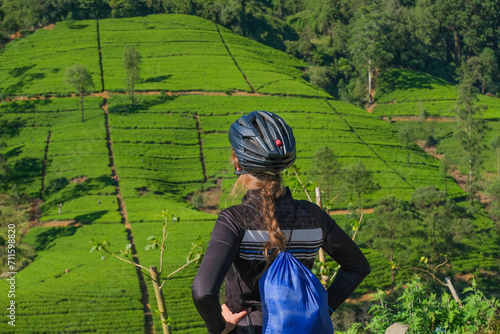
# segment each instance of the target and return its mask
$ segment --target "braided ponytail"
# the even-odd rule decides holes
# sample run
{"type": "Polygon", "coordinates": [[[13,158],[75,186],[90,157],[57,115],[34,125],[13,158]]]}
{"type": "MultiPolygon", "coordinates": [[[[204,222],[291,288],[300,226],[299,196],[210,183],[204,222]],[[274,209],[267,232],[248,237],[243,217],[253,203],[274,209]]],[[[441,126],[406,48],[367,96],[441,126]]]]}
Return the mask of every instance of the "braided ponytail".
{"type": "MultiPolygon", "coordinates": [[[[275,200],[286,192],[282,185],[281,174],[274,175],[262,174],[255,176],[248,174],[240,175],[234,186],[231,194],[233,195],[245,189],[256,191],[257,196],[256,201],[266,225],[269,237],[264,247],[263,253],[267,263],[270,264],[279,253],[285,249],[286,245],[286,237],[279,227],[275,212],[275,200]]],[[[233,150],[231,157],[231,161],[235,168],[239,168],[238,160],[233,150]]]]}

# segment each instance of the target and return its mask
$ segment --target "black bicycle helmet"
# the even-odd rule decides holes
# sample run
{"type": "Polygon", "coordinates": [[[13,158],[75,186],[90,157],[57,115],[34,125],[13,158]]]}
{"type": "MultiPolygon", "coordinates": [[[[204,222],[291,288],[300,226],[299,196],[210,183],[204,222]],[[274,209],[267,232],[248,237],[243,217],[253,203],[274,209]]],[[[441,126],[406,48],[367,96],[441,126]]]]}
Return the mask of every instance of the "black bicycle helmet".
{"type": "Polygon", "coordinates": [[[284,121],[281,117],[270,112],[264,111],[254,111],[247,115],[240,117],[236,122],[231,125],[229,132],[229,140],[235,153],[241,167],[243,171],[235,171],[235,174],[246,174],[244,173],[257,174],[264,173],[274,175],[291,166],[295,160],[296,156],[295,138],[291,129],[284,121]]]}

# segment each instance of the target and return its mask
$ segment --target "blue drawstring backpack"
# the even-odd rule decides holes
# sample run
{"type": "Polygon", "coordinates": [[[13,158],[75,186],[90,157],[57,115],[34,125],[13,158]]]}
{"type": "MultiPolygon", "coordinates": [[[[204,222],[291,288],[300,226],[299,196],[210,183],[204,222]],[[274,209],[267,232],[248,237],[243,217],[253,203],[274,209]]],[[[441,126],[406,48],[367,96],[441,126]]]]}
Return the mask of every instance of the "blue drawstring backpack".
{"type": "Polygon", "coordinates": [[[291,254],[289,250],[291,238],[290,234],[286,252],[281,252],[259,280],[259,287],[261,299],[263,316],[263,334],[333,334],[334,332],[329,313],[328,300],[328,294],[319,280],[313,273],[291,254]]]}

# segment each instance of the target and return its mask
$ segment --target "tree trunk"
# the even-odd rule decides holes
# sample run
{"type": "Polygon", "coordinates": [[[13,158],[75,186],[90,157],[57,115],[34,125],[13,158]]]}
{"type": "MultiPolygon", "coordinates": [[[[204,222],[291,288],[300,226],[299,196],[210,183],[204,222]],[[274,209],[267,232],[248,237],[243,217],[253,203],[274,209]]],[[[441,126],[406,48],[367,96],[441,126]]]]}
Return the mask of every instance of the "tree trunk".
{"type": "MultiPolygon", "coordinates": [[[[329,277],[328,275],[323,275],[322,272],[324,271],[325,265],[325,256],[324,251],[321,247],[319,250],[319,261],[321,262],[320,273],[321,278],[321,282],[325,288],[327,288],[329,277]]],[[[316,203],[321,209],[321,196],[320,189],[321,188],[317,187],[315,188],[316,192],[316,203]]]]}
{"type": "Polygon", "coordinates": [[[157,302],[158,310],[160,314],[163,332],[165,334],[171,334],[171,330],[168,324],[168,316],[165,302],[160,283],[157,267],[151,265],[150,272],[157,302]]]}
{"type": "Polygon", "coordinates": [[[460,306],[461,308],[462,306],[462,305],[459,297],[449,277],[446,277],[445,280],[446,283],[452,294],[452,295],[457,302],[460,306]]]}
{"type": "Polygon", "coordinates": [[[500,155],[497,151],[497,178],[500,179],[500,155]]]}
{"type": "Polygon", "coordinates": [[[83,104],[84,98],[84,92],[80,92],[80,96],[81,112],[81,117],[82,117],[81,121],[84,122],[84,108],[83,104]]]}
{"type": "MultiPolygon", "coordinates": [[[[391,291],[393,291],[395,286],[395,278],[394,267],[395,266],[391,265],[391,291]]],[[[392,264],[393,261],[393,254],[391,254],[389,259],[392,264]]]]}
{"type": "Polygon", "coordinates": [[[359,213],[361,216],[362,212],[362,208],[361,197],[361,193],[358,193],[358,197],[359,209],[359,213]]]}
{"type": "Polygon", "coordinates": [[[454,42],[455,50],[455,62],[458,67],[460,60],[460,45],[458,33],[455,30],[454,32],[454,38],[455,44],[454,42]]]}
{"type": "Polygon", "coordinates": [[[445,194],[447,197],[447,175],[446,171],[444,176],[445,190],[445,194]]]}
{"type": "Polygon", "coordinates": [[[431,228],[431,244],[433,251],[434,254],[438,262],[440,258],[439,253],[437,250],[436,239],[436,234],[435,230],[434,217],[432,217],[430,222],[431,228]]]}
{"type": "Polygon", "coordinates": [[[371,93],[372,81],[371,64],[371,60],[369,60],[368,63],[369,63],[368,70],[368,90],[369,104],[372,104],[373,102],[371,93]]]}

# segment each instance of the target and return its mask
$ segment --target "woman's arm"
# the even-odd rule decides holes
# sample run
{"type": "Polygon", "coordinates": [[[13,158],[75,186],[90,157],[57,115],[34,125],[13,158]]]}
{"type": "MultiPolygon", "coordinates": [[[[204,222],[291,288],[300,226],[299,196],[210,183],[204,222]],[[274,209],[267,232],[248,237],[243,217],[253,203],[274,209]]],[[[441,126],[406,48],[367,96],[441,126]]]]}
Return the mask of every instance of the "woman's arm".
{"type": "Polygon", "coordinates": [[[218,334],[223,332],[226,327],[226,322],[222,316],[221,311],[221,306],[219,302],[219,292],[223,281],[237,254],[241,241],[238,230],[234,222],[234,217],[229,210],[223,210],[219,216],[215,224],[208,247],[192,286],[192,293],[194,302],[197,309],[207,326],[208,332],[218,334]]]}
{"type": "Polygon", "coordinates": [[[354,242],[337,224],[326,212],[315,206],[314,211],[319,217],[323,230],[326,231],[322,247],[341,267],[336,277],[328,289],[328,303],[333,312],[351,295],[371,270],[370,266],[366,258],[359,248],[354,242]]]}

